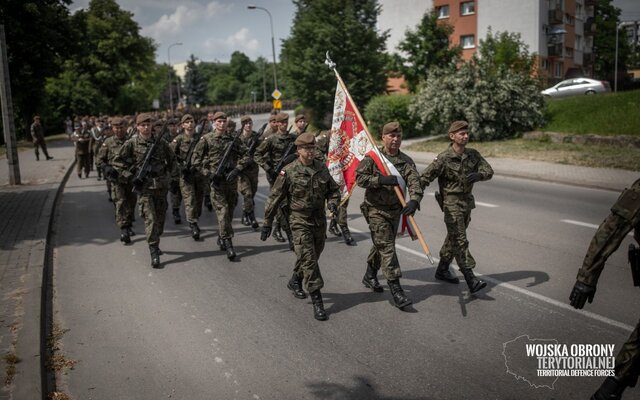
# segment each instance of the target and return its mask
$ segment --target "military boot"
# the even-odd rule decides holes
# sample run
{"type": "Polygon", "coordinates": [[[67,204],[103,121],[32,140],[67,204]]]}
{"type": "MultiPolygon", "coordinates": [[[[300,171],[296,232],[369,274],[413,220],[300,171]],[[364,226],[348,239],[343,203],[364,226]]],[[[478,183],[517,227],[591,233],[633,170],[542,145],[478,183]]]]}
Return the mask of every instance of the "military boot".
{"type": "Polygon", "coordinates": [[[329,228],[329,232],[330,232],[334,235],[339,237],[342,235],[337,225],[337,220],[334,218],[333,217],[330,221],[329,228]]]}
{"type": "Polygon", "coordinates": [[[413,303],[409,298],[405,294],[400,284],[398,279],[394,280],[389,280],[388,283],[393,299],[395,306],[401,309],[413,303]]]}
{"type": "Polygon", "coordinates": [[[243,212],[242,218],[241,219],[241,223],[246,226],[249,226],[251,223],[249,219],[248,212],[243,212]]]}
{"type": "Polygon", "coordinates": [[[129,235],[130,236],[134,236],[136,235],[134,231],[133,231],[131,226],[130,225],[126,228],[129,235]]]}
{"type": "Polygon", "coordinates": [[[175,224],[179,224],[181,223],[181,219],[180,212],[179,208],[173,208],[173,214],[174,222],[175,224]]]}
{"type": "Polygon", "coordinates": [[[188,224],[190,225],[192,238],[196,241],[198,241],[200,238],[200,229],[197,223],[195,222],[188,224]]]}
{"type": "Polygon", "coordinates": [[[285,231],[285,232],[289,246],[289,249],[293,252],[295,248],[294,247],[293,237],[292,233],[290,229],[286,230],[285,231]]]}
{"type": "Polygon", "coordinates": [[[287,288],[291,290],[296,298],[303,299],[305,299],[307,296],[303,289],[302,288],[302,278],[297,275],[299,274],[294,273],[289,281],[287,285],[287,288]]]}
{"type": "Polygon", "coordinates": [[[160,266],[160,254],[159,249],[157,245],[149,245],[150,252],[151,258],[151,266],[154,268],[159,268],[160,266]]]}
{"type": "Polygon", "coordinates": [[[234,250],[233,245],[231,239],[224,239],[224,245],[226,250],[227,258],[230,260],[234,260],[236,256],[236,252],[234,250]]]}
{"type": "Polygon", "coordinates": [[[275,225],[274,223],[273,232],[273,236],[275,240],[282,243],[283,242],[285,242],[285,240],[281,232],[280,225],[275,225]]]}
{"type": "Polygon", "coordinates": [[[259,227],[260,226],[255,217],[255,214],[252,210],[248,215],[249,220],[253,229],[258,229],[259,227]]]}
{"type": "Polygon", "coordinates": [[[438,280],[442,280],[450,283],[457,284],[459,283],[459,278],[454,275],[449,269],[450,263],[441,259],[437,267],[435,274],[435,278],[438,280]]]}
{"type": "Polygon", "coordinates": [[[310,296],[313,304],[314,314],[315,319],[320,321],[324,321],[328,319],[328,317],[324,309],[323,301],[322,296],[320,290],[315,291],[310,293],[310,296]]]}
{"type": "Polygon", "coordinates": [[[219,236],[218,235],[217,242],[217,243],[219,247],[220,251],[225,251],[226,249],[226,247],[223,239],[219,236]]]}
{"type": "Polygon", "coordinates": [[[342,235],[346,244],[351,246],[355,245],[355,241],[351,235],[350,231],[347,225],[339,225],[340,230],[342,233],[342,235]]]}
{"type": "Polygon", "coordinates": [[[130,244],[131,242],[130,236],[129,232],[127,228],[121,228],[121,230],[120,241],[124,243],[125,244],[130,244]]]}
{"type": "Polygon", "coordinates": [[[626,386],[613,377],[607,377],[604,381],[599,389],[595,392],[591,398],[591,400],[620,400],[624,391],[626,388],[626,386]]]}
{"type": "Polygon", "coordinates": [[[371,265],[368,265],[364,276],[363,277],[362,282],[364,286],[371,289],[375,292],[383,292],[383,288],[380,284],[377,278],[377,271],[372,268],[371,265]]]}
{"type": "Polygon", "coordinates": [[[486,286],[486,282],[482,280],[477,278],[474,274],[472,269],[468,268],[461,269],[461,270],[471,293],[474,293],[480,290],[486,286]]]}

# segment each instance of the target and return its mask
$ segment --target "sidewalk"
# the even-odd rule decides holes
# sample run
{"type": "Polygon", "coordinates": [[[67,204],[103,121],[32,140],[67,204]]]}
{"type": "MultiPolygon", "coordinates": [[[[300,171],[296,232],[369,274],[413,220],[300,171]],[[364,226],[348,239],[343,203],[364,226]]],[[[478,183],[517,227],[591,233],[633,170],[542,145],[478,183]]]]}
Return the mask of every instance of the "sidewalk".
{"type": "Polygon", "coordinates": [[[74,159],[74,148],[71,142],[48,142],[49,152],[55,159],[47,161],[36,161],[33,150],[29,149],[18,152],[22,186],[9,186],[8,164],[6,158],[0,158],[0,253],[0,367],[0,377],[12,376],[10,385],[5,384],[0,394],[0,399],[42,399],[41,346],[43,342],[41,337],[42,297],[43,281],[46,265],[52,252],[48,245],[52,218],[58,193],[74,159]],[[9,355],[17,357],[18,362],[13,366],[9,355]]]}

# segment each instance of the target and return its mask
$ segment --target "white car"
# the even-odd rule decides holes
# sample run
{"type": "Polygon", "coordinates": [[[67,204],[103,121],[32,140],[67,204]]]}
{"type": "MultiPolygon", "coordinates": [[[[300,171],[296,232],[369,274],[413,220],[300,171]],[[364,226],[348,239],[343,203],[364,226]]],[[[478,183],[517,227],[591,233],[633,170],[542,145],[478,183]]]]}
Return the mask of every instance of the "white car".
{"type": "Polygon", "coordinates": [[[551,97],[563,97],[579,95],[592,95],[598,93],[606,93],[611,91],[609,82],[586,78],[574,78],[572,79],[564,80],[552,87],[544,90],[541,92],[544,96],[551,97]]]}

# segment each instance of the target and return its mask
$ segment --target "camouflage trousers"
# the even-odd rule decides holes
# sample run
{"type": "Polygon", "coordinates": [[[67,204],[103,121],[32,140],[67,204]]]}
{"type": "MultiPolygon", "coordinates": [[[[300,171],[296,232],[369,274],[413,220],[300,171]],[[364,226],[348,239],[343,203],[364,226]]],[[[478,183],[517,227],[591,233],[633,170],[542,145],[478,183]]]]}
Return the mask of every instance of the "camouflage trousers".
{"type": "Polygon", "coordinates": [[[376,271],[381,269],[384,275],[386,280],[395,280],[402,276],[395,248],[395,240],[400,220],[400,208],[383,210],[363,203],[361,207],[362,212],[368,224],[373,244],[367,259],[367,263],[376,271]]]}
{"type": "Polygon", "coordinates": [[[258,177],[259,171],[256,164],[254,168],[250,167],[241,173],[238,178],[238,190],[243,197],[243,205],[242,210],[246,213],[254,212],[254,199],[258,186],[258,177]]]}
{"type": "Polygon", "coordinates": [[[41,148],[45,157],[49,157],[45,140],[36,140],[33,145],[34,145],[34,149],[36,157],[37,158],[39,158],[39,148],[41,148]]]}
{"type": "Polygon", "coordinates": [[[185,181],[183,177],[180,178],[180,190],[181,196],[184,202],[186,219],[190,223],[197,223],[202,213],[204,193],[204,189],[207,184],[206,178],[202,174],[194,173],[189,182],[185,181]]]}
{"type": "MultiPolygon", "coordinates": [[[[171,192],[169,192],[170,203],[172,208],[178,208],[181,206],[182,202],[182,195],[180,190],[175,193],[171,192]]],[[[179,183],[179,178],[174,179],[179,183]]]]}
{"type": "Polygon", "coordinates": [[[326,237],[326,218],[322,209],[317,216],[309,217],[292,212],[289,219],[289,225],[292,231],[293,236],[294,250],[297,257],[294,270],[294,274],[303,278],[304,288],[310,293],[320,289],[324,286],[324,282],[320,270],[318,262],[320,256],[324,248],[326,237]]]}
{"type": "Polygon", "coordinates": [[[234,234],[232,224],[233,213],[238,201],[237,184],[237,180],[229,183],[225,183],[217,187],[212,187],[210,196],[213,207],[215,211],[219,227],[219,237],[224,240],[233,238],[234,234]]]}
{"type": "Polygon", "coordinates": [[[86,177],[89,173],[91,168],[92,162],[90,153],[86,153],[88,154],[76,154],[77,170],[77,174],[81,176],[83,169],[86,177]]]}
{"type": "Polygon", "coordinates": [[[132,190],[134,186],[130,183],[123,184],[121,183],[116,183],[111,185],[112,193],[112,198],[115,208],[115,218],[117,226],[122,229],[123,228],[131,227],[133,222],[137,195],[132,190]]]}
{"type": "Polygon", "coordinates": [[[615,360],[615,370],[616,378],[628,386],[634,387],[636,385],[640,371],[640,320],[629,338],[623,345],[615,360]]]}
{"type": "Polygon", "coordinates": [[[346,226],[348,222],[348,217],[347,210],[349,202],[348,198],[344,203],[344,204],[338,206],[338,211],[336,216],[336,220],[339,225],[344,225],[346,226]]]}
{"type": "Polygon", "coordinates": [[[476,263],[469,251],[469,243],[467,237],[466,230],[471,220],[470,216],[473,204],[463,199],[457,198],[446,198],[444,204],[444,220],[447,230],[447,235],[443,244],[440,250],[440,259],[449,263],[455,258],[456,262],[460,269],[471,269],[475,267],[476,263]]]}
{"type": "MultiPolygon", "coordinates": [[[[273,223],[274,229],[282,228],[286,232],[290,231],[289,220],[289,214],[288,207],[284,207],[280,206],[282,207],[278,207],[273,223]]],[[[274,185],[270,184],[270,188],[274,185]]]]}
{"type": "Polygon", "coordinates": [[[167,189],[148,189],[138,198],[139,212],[144,219],[146,239],[149,245],[157,246],[160,241],[160,236],[163,234],[166,212],[168,206],[167,197],[167,189]]]}

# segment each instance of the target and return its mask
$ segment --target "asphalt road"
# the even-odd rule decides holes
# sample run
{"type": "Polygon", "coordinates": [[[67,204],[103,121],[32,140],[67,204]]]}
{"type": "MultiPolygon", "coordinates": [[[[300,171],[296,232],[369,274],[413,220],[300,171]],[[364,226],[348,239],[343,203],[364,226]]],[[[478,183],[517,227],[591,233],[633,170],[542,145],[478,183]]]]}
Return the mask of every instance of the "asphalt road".
{"type": "MultiPolygon", "coordinates": [[[[350,224],[358,245],[352,248],[330,235],[320,261],[325,287],[323,291],[329,321],[314,321],[310,300],[295,299],[286,287],[296,256],[284,245],[274,241],[260,242],[258,233],[241,225],[236,211],[234,244],[240,260],[231,263],[216,247],[214,215],[205,210],[202,220],[203,241],[192,241],[186,224],[175,226],[169,217],[161,244],[163,269],[152,270],[140,217],[133,227],[138,234],[130,247],[121,245],[103,183],[92,178],[80,180],[73,173],[63,195],[55,238],[54,280],[56,321],[65,332],[60,351],[79,364],[58,379],[58,387],[75,399],[550,399],[588,398],[604,378],[597,377],[536,378],[535,358],[525,356],[523,347],[511,347],[526,336],[562,344],[615,344],[615,354],[639,319],[640,299],[638,289],[633,287],[625,255],[631,236],[611,258],[601,278],[593,304],[587,304],[586,312],[573,310],[566,302],[590,239],[619,194],[613,192],[503,177],[475,185],[476,206],[469,231],[471,250],[478,264],[476,272],[490,281],[487,289],[471,297],[465,284],[455,285],[437,282],[418,242],[402,237],[396,242],[403,275],[401,283],[415,304],[404,313],[392,306],[388,289],[382,294],[370,292],[360,283],[370,245],[366,223],[358,211],[363,192],[357,188],[349,206],[350,224]]],[[[446,231],[430,187],[416,218],[436,259],[446,231]]],[[[268,188],[262,175],[256,214],[261,217],[268,188]]]]}

